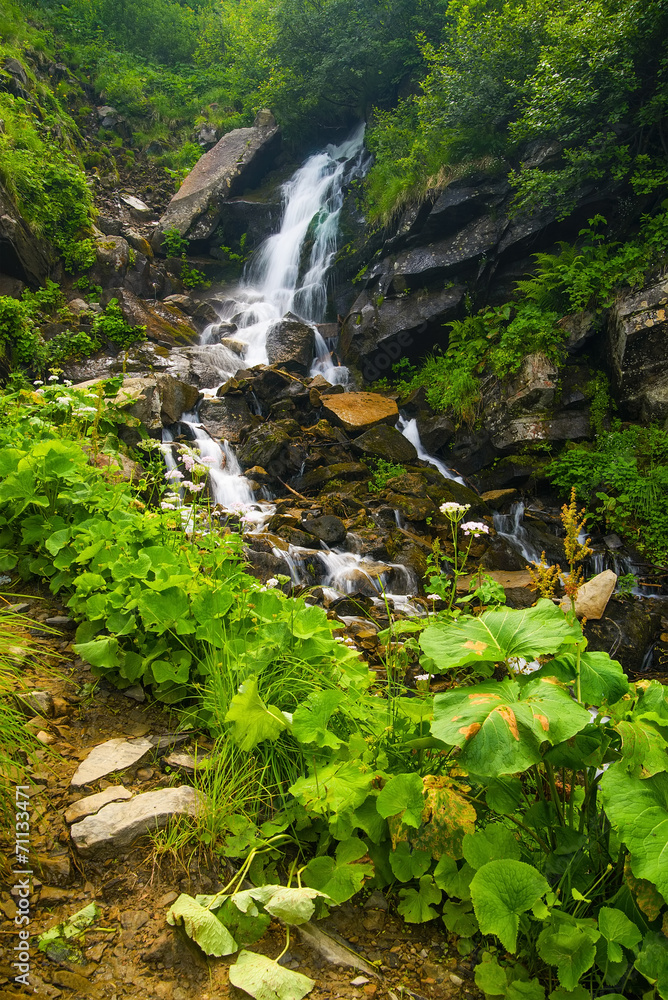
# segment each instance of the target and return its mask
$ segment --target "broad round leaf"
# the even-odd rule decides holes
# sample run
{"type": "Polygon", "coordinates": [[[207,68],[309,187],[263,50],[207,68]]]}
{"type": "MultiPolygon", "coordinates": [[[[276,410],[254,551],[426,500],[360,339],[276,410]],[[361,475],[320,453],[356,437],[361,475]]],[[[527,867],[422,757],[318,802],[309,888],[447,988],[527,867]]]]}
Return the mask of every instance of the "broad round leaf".
{"type": "Polygon", "coordinates": [[[404,889],[399,892],[400,900],[397,909],[406,921],[412,923],[421,923],[433,919],[438,915],[431,904],[438,904],[441,899],[442,893],[435,885],[431,876],[425,875],[420,878],[418,889],[404,889]]]}
{"type": "Polygon", "coordinates": [[[646,879],[654,884],[664,897],[668,897],[668,774],[663,772],[642,780],[626,773],[620,763],[610,767],[601,780],[601,793],[606,813],[611,822],[630,851],[632,872],[637,878],[646,879]]]}
{"type": "Polygon", "coordinates": [[[593,965],[596,954],[595,943],[600,934],[593,928],[567,923],[560,923],[559,925],[546,927],[539,936],[537,945],[540,956],[549,964],[556,966],[560,985],[568,990],[575,990],[582,975],[593,965]]]}
{"type": "Polygon", "coordinates": [[[533,867],[523,862],[512,860],[500,860],[490,862],[482,867],[472,879],[470,889],[476,916],[483,934],[495,934],[508,951],[515,952],[520,915],[528,910],[550,889],[546,879],[533,867]]]}
{"type": "Polygon", "coordinates": [[[513,833],[501,823],[493,823],[482,829],[466,835],[463,840],[463,854],[465,859],[472,868],[477,870],[490,861],[506,859],[519,860],[521,852],[520,847],[513,833]]]}
{"type": "Polygon", "coordinates": [[[576,703],[559,683],[551,678],[542,678],[521,686],[515,681],[485,682],[470,688],[457,689],[437,695],[434,700],[434,717],[431,727],[432,734],[447,744],[463,747],[459,762],[470,772],[486,776],[496,776],[524,771],[541,759],[541,747],[544,742],[559,743],[573,736],[591,722],[588,711],[576,703]]]}
{"type": "Polygon", "coordinates": [[[265,904],[265,911],[291,925],[299,925],[308,921],[314,912],[315,907],[314,900],[319,897],[328,898],[326,894],[315,889],[306,887],[298,888],[285,887],[281,886],[265,904]]]}
{"type": "Polygon", "coordinates": [[[389,779],[376,799],[376,807],[379,814],[384,818],[400,814],[400,818],[403,824],[416,828],[420,826],[425,803],[422,778],[418,775],[412,772],[411,774],[399,774],[389,779]]]}
{"type": "Polygon", "coordinates": [[[230,983],[245,991],[257,1000],[301,1000],[315,987],[315,982],[306,976],[281,966],[264,955],[242,950],[235,964],[230,967],[229,972],[230,983]]]}
{"type": "Polygon", "coordinates": [[[208,955],[219,957],[232,954],[236,951],[238,946],[229,931],[211,910],[201,905],[193,898],[187,894],[181,894],[171,907],[166,916],[167,922],[172,926],[182,923],[186,934],[208,955]]]}
{"type": "Polygon", "coordinates": [[[531,661],[537,656],[556,652],[569,634],[573,634],[575,628],[569,625],[562,611],[549,600],[543,599],[531,608],[521,610],[505,609],[488,611],[479,617],[464,616],[455,622],[427,627],[420,638],[421,649],[435,662],[438,670],[446,670],[474,662],[499,662],[518,657],[531,661]]]}
{"type": "Polygon", "coordinates": [[[274,706],[265,704],[259,696],[256,678],[250,678],[241,685],[239,692],[232,700],[224,721],[234,723],[233,739],[242,750],[251,750],[259,743],[267,739],[276,740],[282,731],[287,728],[288,723],[282,713],[274,706]]]}

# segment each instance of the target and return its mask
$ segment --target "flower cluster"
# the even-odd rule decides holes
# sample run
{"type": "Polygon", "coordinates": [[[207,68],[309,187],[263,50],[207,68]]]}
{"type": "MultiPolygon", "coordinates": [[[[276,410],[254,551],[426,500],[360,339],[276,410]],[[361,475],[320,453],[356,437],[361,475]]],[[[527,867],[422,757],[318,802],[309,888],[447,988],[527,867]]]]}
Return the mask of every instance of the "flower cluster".
{"type": "Polygon", "coordinates": [[[470,504],[460,504],[453,501],[443,503],[440,507],[440,511],[453,523],[458,523],[463,518],[470,507],[470,504]]]}
{"type": "Polygon", "coordinates": [[[482,522],[470,521],[472,522],[461,523],[460,529],[464,535],[470,535],[474,537],[477,537],[481,535],[489,534],[489,526],[482,522]]]}

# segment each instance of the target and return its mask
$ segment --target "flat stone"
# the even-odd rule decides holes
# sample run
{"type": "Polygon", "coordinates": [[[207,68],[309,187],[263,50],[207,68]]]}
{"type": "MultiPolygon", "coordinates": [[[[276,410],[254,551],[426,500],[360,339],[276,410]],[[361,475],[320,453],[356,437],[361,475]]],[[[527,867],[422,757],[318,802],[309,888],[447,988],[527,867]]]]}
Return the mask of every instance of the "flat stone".
{"type": "Polygon", "coordinates": [[[154,830],[164,828],[174,815],[195,815],[204,804],[204,796],[192,787],[183,785],[176,788],[160,789],[138,795],[126,802],[117,802],[104,806],[95,816],[89,816],[71,828],[71,834],[74,845],[82,856],[101,858],[114,857],[140,837],[154,830]]]}
{"type": "Polygon", "coordinates": [[[64,815],[65,820],[69,825],[78,822],[87,816],[95,814],[103,807],[112,802],[132,799],[132,792],[121,785],[112,785],[102,791],[78,800],[69,806],[64,815]]]}
{"type": "MultiPolygon", "coordinates": [[[[515,588],[525,588],[530,586],[534,580],[531,575],[527,570],[515,571],[491,570],[484,570],[484,575],[491,577],[494,581],[500,584],[504,589],[515,588]]],[[[464,592],[468,590],[471,582],[477,580],[477,574],[471,574],[459,579],[456,590],[464,592]]]]}
{"type": "Polygon", "coordinates": [[[112,772],[123,770],[138,762],[148,753],[155,748],[149,739],[141,738],[130,740],[122,738],[114,738],[95,747],[88,756],[80,765],[69,783],[74,787],[79,787],[91,783],[112,772]]]}
{"type": "Polygon", "coordinates": [[[40,889],[39,898],[40,904],[45,905],[57,905],[66,901],[76,894],[74,890],[70,890],[58,887],[44,886],[40,889]]]}
{"type": "Polygon", "coordinates": [[[379,457],[390,462],[403,464],[415,462],[418,457],[416,449],[412,443],[396,428],[383,423],[366,431],[352,442],[354,448],[365,454],[379,457]]]}
{"type": "Polygon", "coordinates": [[[141,216],[147,217],[152,214],[152,209],[140,199],[132,195],[121,195],[121,201],[130,208],[137,214],[141,216]]]}
{"type": "Polygon", "coordinates": [[[139,703],[144,703],[146,696],[142,686],[137,684],[125,689],[123,689],[122,694],[126,697],[139,703]]]}
{"type": "Polygon", "coordinates": [[[47,618],[45,624],[55,628],[74,629],[76,623],[72,617],[63,615],[58,615],[47,618]]]}
{"type": "Polygon", "coordinates": [[[513,488],[490,490],[482,494],[482,500],[494,510],[499,510],[504,506],[517,498],[518,491],[513,488]]]}
{"type": "Polygon", "coordinates": [[[323,408],[327,417],[347,431],[360,433],[379,424],[389,424],[393,426],[397,421],[399,414],[396,402],[377,393],[361,392],[329,395],[323,399],[323,408]]]}
{"type": "MultiPolygon", "coordinates": [[[[618,577],[612,570],[605,570],[586,582],[580,589],[575,601],[575,612],[577,617],[589,620],[597,620],[602,618],[608,603],[614,591],[618,577]]],[[[560,603],[562,610],[569,611],[571,607],[570,597],[563,597],[560,603]]]]}

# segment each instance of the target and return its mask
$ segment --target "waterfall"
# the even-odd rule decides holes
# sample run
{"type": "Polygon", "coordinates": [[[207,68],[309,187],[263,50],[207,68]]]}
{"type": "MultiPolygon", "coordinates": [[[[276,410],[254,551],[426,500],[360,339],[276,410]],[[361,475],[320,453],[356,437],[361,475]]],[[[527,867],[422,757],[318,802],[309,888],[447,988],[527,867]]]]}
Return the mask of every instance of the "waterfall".
{"type": "Polygon", "coordinates": [[[462,485],[466,485],[465,480],[455,473],[444,463],[427,452],[421,441],[416,419],[408,420],[400,415],[397,426],[405,438],[412,443],[416,449],[419,459],[426,461],[437,469],[444,478],[457,482],[462,485]]]}
{"type": "MultiPolygon", "coordinates": [[[[233,338],[244,346],[243,365],[249,367],[268,362],[266,343],[269,329],[291,312],[314,325],[325,318],[329,269],[336,251],[339,219],[347,185],[364,171],[368,159],[363,146],[365,125],[361,123],[346,141],[337,146],[329,145],[325,150],[310,157],[282,187],[283,215],[280,230],[266,239],[255,255],[242,281],[230,299],[221,309],[220,322],[233,322],[237,328],[233,338]],[[308,263],[303,265],[304,246],[308,238],[313,240],[308,263]]],[[[316,332],[316,358],[313,374],[321,373],[331,382],[345,383],[348,371],[335,365],[321,335],[316,332]]],[[[218,324],[212,324],[203,334],[203,343],[212,343],[218,324]]]]}
{"type": "Polygon", "coordinates": [[[526,528],[523,524],[525,506],[523,502],[519,501],[513,504],[509,514],[494,513],[493,518],[494,527],[498,536],[506,540],[512,549],[520,553],[527,563],[540,562],[541,558],[541,553],[532,541],[526,528]]]}

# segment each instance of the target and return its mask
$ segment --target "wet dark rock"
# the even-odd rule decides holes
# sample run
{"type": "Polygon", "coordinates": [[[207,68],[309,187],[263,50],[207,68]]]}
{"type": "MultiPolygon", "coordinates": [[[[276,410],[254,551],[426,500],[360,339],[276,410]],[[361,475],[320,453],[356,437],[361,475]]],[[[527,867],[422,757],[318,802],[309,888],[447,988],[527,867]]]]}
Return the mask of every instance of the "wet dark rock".
{"type": "Polygon", "coordinates": [[[246,558],[249,565],[247,571],[258,579],[263,583],[279,574],[287,574],[287,565],[285,561],[271,552],[260,551],[250,547],[246,552],[246,558]]]}
{"type": "Polygon", "coordinates": [[[188,345],[195,343],[198,338],[198,330],[192,322],[176,304],[168,301],[147,302],[126,288],[113,289],[113,295],[108,292],[107,299],[115,297],[128,323],[134,326],[145,326],[148,339],[158,343],[167,344],[171,346],[188,345]]]}
{"type": "Polygon", "coordinates": [[[381,424],[368,430],[351,442],[354,449],[366,455],[376,456],[394,463],[405,463],[414,462],[417,458],[416,448],[395,428],[385,424],[381,424]]]}
{"type": "Polygon", "coordinates": [[[11,57],[4,60],[2,67],[4,74],[0,76],[0,89],[5,91],[16,97],[26,100],[30,100],[30,84],[28,75],[24,66],[18,59],[11,57]]]}
{"type": "Polygon", "coordinates": [[[346,528],[341,519],[333,515],[325,515],[315,518],[305,518],[302,522],[302,526],[305,531],[331,546],[341,544],[345,539],[347,532],[346,528]]]}
{"type": "Polygon", "coordinates": [[[277,458],[284,447],[290,443],[290,436],[286,431],[274,424],[267,423],[259,427],[251,433],[239,450],[238,454],[239,460],[244,467],[261,466],[266,468],[273,459],[277,458]]]}
{"type": "Polygon", "coordinates": [[[92,283],[101,285],[103,288],[120,287],[123,283],[129,264],[129,247],[127,241],[121,236],[106,235],[98,237],[95,241],[96,261],[90,273],[90,279],[92,283]]]}
{"type": "Polygon", "coordinates": [[[290,376],[278,370],[269,368],[266,368],[253,377],[251,383],[253,392],[261,400],[268,403],[275,401],[279,394],[292,384],[292,380],[290,376]]]}
{"type": "Polygon", "coordinates": [[[649,599],[629,598],[613,596],[608,603],[604,617],[597,621],[587,622],[584,629],[591,651],[603,650],[619,661],[627,672],[634,674],[641,670],[645,653],[650,645],[658,636],[661,630],[661,617],[664,610],[663,602],[649,599]]]}
{"type": "Polygon", "coordinates": [[[618,397],[628,416],[644,421],[665,420],[668,416],[668,357],[666,353],[668,290],[668,278],[653,285],[621,297],[613,307],[608,324],[608,351],[618,397]]]}
{"type": "Polygon", "coordinates": [[[313,489],[326,484],[331,479],[366,479],[370,476],[368,466],[354,462],[343,462],[324,467],[317,468],[290,481],[292,488],[300,492],[313,489]]]}
{"type": "Polygon", "coordinates": [[[299,375],[306,375],[310,369],[314,354],[315,333],[313,327],[289,313],[285,318],[271,327],[268,333],[266,347],[270,365],[278,365],[286,370],[299,375]]]}
{"type": "MultiPolygon", "coordinates": [[[[259,419],[251,413],[243,396],[230,394],[219,398],[207,398],[202,401],[199,410],[199,419],[212,437],[230,441],[233,445],[237,445],[251,428],[255,426],[259,419]]],[[[258,461],[255,465],[265,464],[258,461]]]]}

